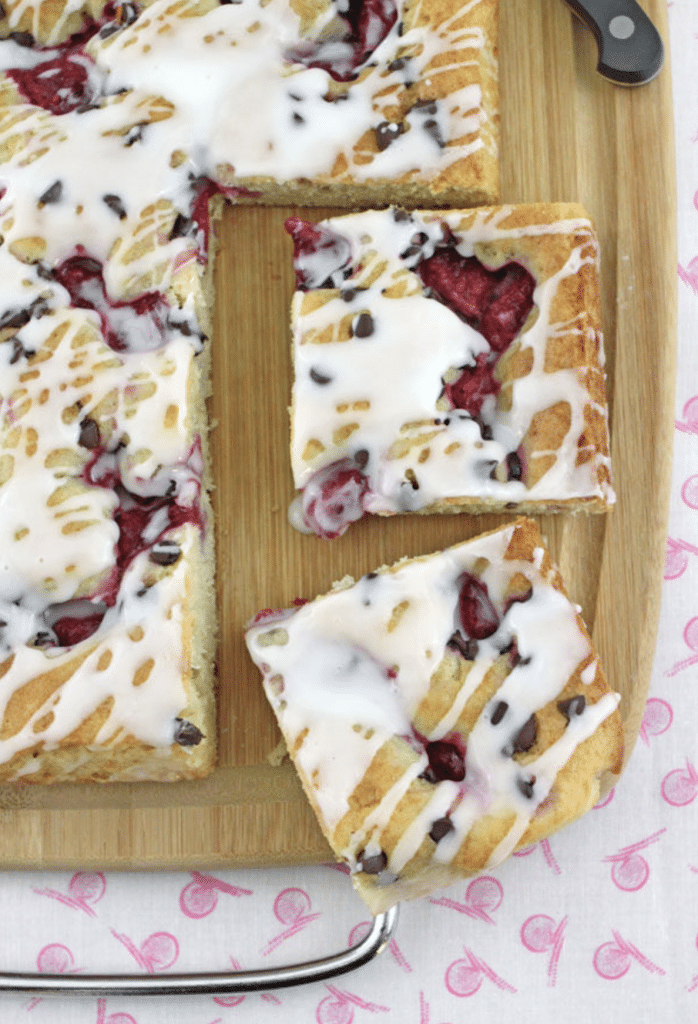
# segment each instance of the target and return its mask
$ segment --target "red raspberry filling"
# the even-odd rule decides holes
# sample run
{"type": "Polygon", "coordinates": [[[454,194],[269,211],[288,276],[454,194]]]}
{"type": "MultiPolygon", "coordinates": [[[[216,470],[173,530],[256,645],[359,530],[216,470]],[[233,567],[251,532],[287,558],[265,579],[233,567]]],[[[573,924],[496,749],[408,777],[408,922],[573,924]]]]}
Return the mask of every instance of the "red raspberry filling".
{"type": "Polygon", "coordinates": [[[53,278],[69,292],[72,307],[94,310],[99,314],[103,336],[109,347],[118,352],[152,350],[166,344],[167,318],[170,307],[164,295],[156,291],[146,292],[130,300],[113,300],[107,294],[102,264],[88,255],[82,246],[78,246],[75,254],[53,269],[53,278]]]}
{"type": "Polygon", "coordinates": [[[92,62],[90,58],[78,51],[65,51],[57,57],[27,69],[9,69],[7,73],[15,82],[20,93],[30,104],[47,110],[56,115],[61,115],[90,106],[97,100],[97,94],[89,80],[88,67],[92,62]]]}
{"type": "Polygon", "coordinates": [[[287,59],[310,68],[322,68],[336,81],[345,82],[354,78],[357,69],[366,62],[374,51],[387,36],[397,20],[398,14],[393,0],[349,0],[347,7],[337,18],[346,25],[344,36],[303,43],[295,50],[287,54],[287,59]],[[338,50],[342,51],[341,57],[336,56],[338,50]]]}
{"type": "Polygon", "coordinates": [[[438,250],[418,265],[417,273],[436,298],[452,309],[484,337],[490,346],[490,353],[478,355],[474,366],[465,366],[456,381],[445,385],[445,393],[454,408],[462,409],[475,419],[479,419],[485,399],[491,395],[497,397],[501,386],[494,374],[497,360],[517,336],[532,309],[535,280],[527,270],[519,264],[511,262],[495,271],[487,269],[475,256],[463,257],[452,245],[438,250]]]}
{"type": "Polygon", "coordinates": [[[89,616],[66,616],[56,621],[53,625],[53,631],[58,641],[58,647],[69,647],[81,642],[94,634],[100,628],[105,612],[101,611],[89,616]]]}
{"type": "Polygon", "coordinates": [[[342,535],[351,523],[361,518],[364,511],[364,499],[369,489],[369,483],[366,476],[348,460],[342,460],[317,474],[307,485],[303,494],[303,514],[307,527],[323,539],[333,539],[342,535]]]}
{"type": "Polygon", "coordinates": [[[303,291],[323,287],[335,287],[333,276],[335,272],[347,266],[350,261],[349,247],[346,239],[323,226],[316,226],[297,218],[288,218],[284,225],[286,231],[292,237],[294,248],[294,266],[296,278],[296,288],[303,291]],[[310,262],[310,257],[318,257],[317,259],[310,262]]]}
{"type": "Polygon", "coordinates": [[[494,634],[500,626],[500,617],[491,600],[486,585],[477,577],[469,573],[464,573],[459,580],[459,591],[458,608],[461,625],[466,636],[475,640],[483,640],[494,634]]]}
{"type": "MultiPolygon", "coordinates": [[[[210,201],[217,195],[223,195],[230,199],[245,197],[250,198],[258,198],[263,193],[249,190],[239,186],[222,186],[204,175],[195,182],[195,196],[190,215],[190,222],[201,234],[199,249],[199,262],[206,264],[208,257],[210,230],[210,201]]],[[[173,237],[180,233],[186,233],[186,230],[174,230],[173,237]]],[[[186,226],[186,218],[181,218],[186,226]]]]}

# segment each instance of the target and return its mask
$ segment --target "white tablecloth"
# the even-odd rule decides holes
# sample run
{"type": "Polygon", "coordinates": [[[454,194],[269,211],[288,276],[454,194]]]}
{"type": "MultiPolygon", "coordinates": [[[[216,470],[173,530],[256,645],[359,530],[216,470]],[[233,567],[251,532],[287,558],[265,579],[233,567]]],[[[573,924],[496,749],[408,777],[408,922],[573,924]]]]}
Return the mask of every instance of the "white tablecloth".
{"type": "MultiPolygon", "coordinates": [[[[679,335],[672,499],[661,621],[651,689],[639,740],[623,780],[604,803],[564,832],[511,859],[497,873],[454,886],[439,897],[402,906],[397,937],[377,961],[336,981],[271,993],[231,997],[127,998],[0,996],[2,1024],[220,1024],[277,1022],[447,1024],[515,1019],[518,1024],[558,1020],[576,1024],[596,1019],[621,1024],[662,1021],[678,1024],[698,1019],[698,470],[698,0],[674,0],[669,4],[678,168],[679,232],[679,335]]],[[[310,959],[354,943],[369,918],[342,871],[330,865],[303,869],[154,873],[7,873],[0,875],[0,969],[81,972],[153,972],[251,968],[310,959]]]]}

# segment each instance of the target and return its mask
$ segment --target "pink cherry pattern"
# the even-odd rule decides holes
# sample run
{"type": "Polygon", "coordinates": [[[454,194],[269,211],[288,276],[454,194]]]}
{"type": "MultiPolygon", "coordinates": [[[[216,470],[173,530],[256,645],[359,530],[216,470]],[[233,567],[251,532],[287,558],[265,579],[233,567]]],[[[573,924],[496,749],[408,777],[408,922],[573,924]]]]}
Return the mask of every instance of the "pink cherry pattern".
{"type": "Polygon", "coordinates": [[[665,700],[653,697],[647,700],[639,733],[640,739],[649,747],[650,738],[661,735],[669,729],[673,721],[673,710],[670,704],[665,700]]]}
{"type": "Polygon", "coordinates": [[[102,999],[98,999],[97,1004],[97,1015],[95,1024],[137,1024],[136,1020],[131,1014],[119,1012],[107,1014],[106,1000],[102,999]]]}
{"type": "Polygon", "coordinates": [[[687,758],[685,769],[675,769],[669,772],[664,778],[661,785],[661,793],[664,800],[671,805],[677,807],[691,804],[698,794],[698,774],[692,762],[687,758]]]}
{"type": "Polygon", "coordinates": [[[650,869],[646,859],[640,855],[639,851],[657,842],[666,831],[666,828],[662,828],[649,837],[628,846],[622,848],[616,853],[603,858],[603,862],[613,864],[612,873],[612,879],[617,888],[627,892],[637,891],[645,885],[649,877],[650,869]]]}
{"type": "MultiPolygon", "coordinates": [[[[698,395],[690,398],[685,404],[682,411],[683,419],[675,421],[675,428],[680,431],[694,434],[698,434],[698,395]]],[[[698,266],[698,257],[691,261],[698,266]]]]}
{"type": "Polygon", "coordinates": [[[305,928],[322,915],[318,912],[310,914],[311,904],[310,898],[304,890],[297,888],[287,888],[279,893],[274,902],[274,914],[278,921],[287,926],[285,930],[273,937],[262,950],[262,955],[267,956],[282,943],[305,928]]]}
{"type": "Polygon", "coordinates": [[[684,669],[698,663],[698,616],[690,619],[686,625],[683,632],[683,640],[694,653],[687,658],[675,663],[673,667],[666,672],[666,676],[673,676],[684,669]]]}
{"type": "Polygon", "coordinates": [[[495,878],[488,876],[480,876],[467,886],[464,902],[460,902],[448,897],[436,897],[430,898],[429,902],[436,905],[447,907],[471,917],[492,924],[496,924],[490,912],[495,912],[501,905],[503,898],[503,889],[501,883],[495,878]]]}
{"type": "Polygon", "coordinates": [[[152,974],[165,970],[172,966],[179,956],[179,946],[175,937],[167,932],[156,932],[147,937],[138,948],[126,934],[121,934],[112,929],[112,935],[120,941],[129,952],[140,967],[146,972],[152,974]]]}
{"type": "Polygon", "coordinates": [[[80,910],[92,917],[97,916],[93,905],[103,898],[106,888],[106,880],[103,873],[91,873],[79,872],[73,875],[68,885],[67,894],[53,889],[34,889],[35,893],[55,900],[70,908],[80,910]]]}
{"type": "Polygon", "coordinates": [[[534,953],[551,953],[547,968],[549,983],[553,987],[556,983],[558,965],[564,940],[564,932],[567,921],[566,915],[558,925],[549,915],[539,914],[528,918],[521,927],[520,937],[525,948],[534,953]]]}
{"type": "Polygon", "coordinates": [[[183,914],[192,919],[200,919],[212,913],[216,907],[221,893],[234,897],[239,897],[245,895],[252,895],[252,891],[225,882],[212,875],[191,871],[191,880],[181,891],[179,902],[180,908],[183,914]]]}
{"type": "Polygon", "coordinates": [[[598,976],[606,980],[617,980],[627,974],[634,961],[650,973],[662,975],[666,973],[662,968],[652,962],[631,943],[625,939],[616,931],[612,929],[613,941],[602,944],[596,949],[593,959],[593,966],[598,976]]]}
{"type": "MultiPolygon", "coordinates": [[[[220,1006],[228,1008],[236,1006],[242,1003],[246,997],[245,995],[231,995],[227,996],[213,997],[213,1002],[220,1006]]],[[[281,1005],[281,999],[273,993],[270,992],[266,993],[260,993],[260,998],[265,1001],[277,1005],[281,1005]]],[[[229,958],[233,971],[238,972],[242,970],[242,966],[240,962],[231,956],[229,958]]]]}
{"type": "Polygon", "coordinates": [[[355,1014],[355,1009],[358,1008],[368,1013],[389,1012],[389,1007],[366,1001],[346,990],[341,990],[330,984],[325,985],[330,993],[318,1005],[316,1011],[316,1018],[317,1024],[352,1024],[355,1014]]]}
{"type": "Polygon", "coordinates": [[[457,960],[450,964],[445,973],[445,984],[448,991],[455,996],[468,997],[475,995],[479,991],[484,979],[488,980],[501,990],[515,993],[516,989],[495,972],[488,964],[469,949],[464,946],[465,958],[457,960]]]}

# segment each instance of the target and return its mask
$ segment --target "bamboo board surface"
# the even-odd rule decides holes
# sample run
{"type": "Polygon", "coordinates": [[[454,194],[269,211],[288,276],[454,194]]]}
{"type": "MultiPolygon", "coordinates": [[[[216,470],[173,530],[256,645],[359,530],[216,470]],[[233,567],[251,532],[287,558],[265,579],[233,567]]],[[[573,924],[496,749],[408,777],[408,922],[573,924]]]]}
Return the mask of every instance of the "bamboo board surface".
{"type": "MultiPolygon", "coordinates": [[[[290,244],[282,223],[295,209],[227,208],[219,233],[214,349],[213,439],[221,644],[219,658],[220,767],[209,779],[194,783],[0,788],[0,867],[184,867],[313,862],[331,857],[288,762],[275,768],[268,761],[280,738],[243,642],[242,625],[262,607],[289,605],[297,596],[314,596],[348,573],[356,576],[398,558],[433,551],[505,522],[505,516],[401,517],[363,520],[338,541],[326,542],[294,533],[285,516],[293,491],[288,455],[288,405],[291,383],[288,312],[293,286],[290,244]]],[[[602,293],[617,507],[609,517],[543,517],[541,525],[573,599],[581,605],[612,686],[621,693],[628,757],[638,734],[651,673],[657,626],[668,513],[675,384],[676,282],[674,144],[669,66],[651,84],[635,89],[615,87],[596,74],[596,45],[561,0],[502,0],[500,45],[502,201],[582,201],[595,222],[602,246],[602,293]]],[[[667,45],[666,0],[641,0],[667,45]]],[[[313,210],[302,214],[314,221],[335,211],[313,210]]]]}

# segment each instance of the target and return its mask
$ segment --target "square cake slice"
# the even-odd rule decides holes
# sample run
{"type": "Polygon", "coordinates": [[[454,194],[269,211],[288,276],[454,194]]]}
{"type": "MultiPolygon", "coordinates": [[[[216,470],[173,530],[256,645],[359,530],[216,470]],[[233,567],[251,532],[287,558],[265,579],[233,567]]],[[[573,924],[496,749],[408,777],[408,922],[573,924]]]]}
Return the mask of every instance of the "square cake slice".
{"type": "MultiPolygon", "coordinates": [[[[152,195],[157,196],[178,177],[181,192],[202,175],[252,201],[351,206],[399,203],[471,206],[498,200],[498,0],[364,0],[348,3],[343,0],[155,0],[145,6],[66,2],[7,2],[0,28],[5,44],[9,100],[15,106],[27,103],[57,115],[89,112],[88,124],[98,127],[88,149],[97,168],[105,145],[102,137],[114,131],[107,109],[114,103],[133,109],[129,145],[148,150],[152,195]]],[[[138,163],[135,154],[123,154],[125,167],[138,163]]],[[[80,137],[85,125],[69,126],[80,137]]]]}
{"type": "Polygon", "coordinates": [[[500,863],[509,854],[550,834],[591,808],[600,796],[600,783],[620,771],[623,746],[618,694],[611,692],[588,633],[532,520],[523,519],[439,553],[401,561],[355,580],[343,579],[327,594],[291,610],[260,612],[246,631],[247,648],[263,675],[263,684],[306,793],[335,856],[349,866],[357,890],[374,913],[500,863]]]}
{"type": "Polygon", "coordinates": [[[604,511],[615,501],[611,481],[602,330],[599,305],[599,245],[592,225],[583,208],[575,204],[538,204],[442,212],[370,211],[326,220],[315,226],[294,218],[286,223],[294,242],[297,289],[292,302],[294,378],[291,418],[291,457],[295,485],[301,492],[292,506],[291,521],[300,528],[327,537],[337,536],[365,512],[380,514],[513,510],[521,512],[604,511]]]}

